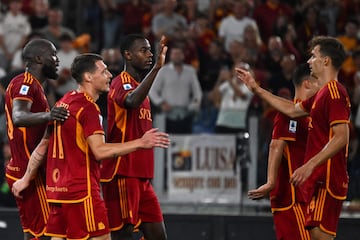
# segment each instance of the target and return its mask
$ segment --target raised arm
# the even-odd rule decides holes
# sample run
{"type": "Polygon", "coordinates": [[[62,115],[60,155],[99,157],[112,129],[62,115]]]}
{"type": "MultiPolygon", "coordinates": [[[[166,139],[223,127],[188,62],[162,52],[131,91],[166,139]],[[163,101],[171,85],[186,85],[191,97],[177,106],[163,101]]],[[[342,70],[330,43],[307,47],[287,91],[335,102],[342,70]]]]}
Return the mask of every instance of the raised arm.
{"type": "Polygon", "coordinates": [[[158,129],[153,128],[145,133],[141,138],[123,143],[105,143],[104,135],[96,134],[92,135],[87,138],[87,141],[96,159],[99,160],[115,157],[127,154],[131,152],[135,151],[139,149],[151,148],[156,147],[167,148],[170,142],[168,134],[162,132],[158,132],[158,129]]]}
{"type": "Polygon", "coordinates": [[[165,60],[167,49],[165,36],[162,36],[161,41],[160,39],[159,53],[157,57],[157,60],[155,64],[151,70],[145,77],[142,81],[141,83],[133,92],[129,93],[125,101],[126,105],[129,107],[136,108],[140,106],[140,105],[144,100],[147,96],[156,76],[161,67],[165,64],[165,60]]]}
{"type": "Polygon", "coordinates": [[[268,103],[277,110],[290,117],[293,118],[305,116],[309,114],[301,108],[299,103],[295,104],[291,101],[281,97],[275,95],[259,86],[249,71],[239,68],[235,68],[237,75],[238,79],[244,82],[249,89],[255,94],[259,96],[260,98],[268,103]]]}

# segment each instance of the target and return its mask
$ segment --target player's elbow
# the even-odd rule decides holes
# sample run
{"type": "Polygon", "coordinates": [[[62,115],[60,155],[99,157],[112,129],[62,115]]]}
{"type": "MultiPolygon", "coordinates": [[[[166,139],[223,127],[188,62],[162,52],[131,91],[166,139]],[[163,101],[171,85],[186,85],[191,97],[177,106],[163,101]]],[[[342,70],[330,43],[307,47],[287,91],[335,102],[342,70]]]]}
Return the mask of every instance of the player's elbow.
{"type": "Polygon", "coordinates": [[[109,155],[107,152],[108,151],[102,150],[104,149],[100,146],[98,146],[96,147],[91,149],[94,156],[97,161],[100,161],[110,156],[109,155]]]}
{"type": "Polygon", "coordinates": [[[125,106],[128,108],[139,108],[142,103],[144,99],[138,97],[132,94],[129,94],[125,100],[125,106]]]}
{"type": "Polygon", "coordinates": [[[282,149],[281,140],[277,140],[273,139],[273,141],[272,139],[269,145],[269,151],[273,151],[271,152],[278,151],[282,151],[282,149]]]}
{"type": "Polygon", "coordinates": [[[24,120],[22,116],[24,116],[20,113],[16,113],[14,114],[13,112],[12,120],[14,127],[22,127],[26,126],[26,122],[24,120]]]}

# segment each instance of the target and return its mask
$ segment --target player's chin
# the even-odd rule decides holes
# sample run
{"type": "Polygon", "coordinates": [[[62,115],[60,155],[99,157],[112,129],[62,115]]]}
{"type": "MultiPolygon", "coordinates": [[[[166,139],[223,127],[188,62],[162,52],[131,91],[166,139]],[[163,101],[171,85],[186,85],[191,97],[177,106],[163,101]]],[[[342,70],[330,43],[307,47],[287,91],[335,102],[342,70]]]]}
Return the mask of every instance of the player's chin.
{"type": "Polygon", "coordinates": [[[151,69],[152,65],[152,63],[147,63],[146,65],[145,63],[144,69],[147,70],[151,69]]]}
{"type": "Polygon", "coordinates": [[[46,77],[50,79],[57,80],[58,80],[59,76],[58,72],[54,70],[52,71],[50,71],[45,74],[46,77]]]}
{"type": "Polygon", "coordinates": [[[104,93],[108,93],[110,89],[109,85],[108,85],[104,87],[101,92],[104,93]]]}

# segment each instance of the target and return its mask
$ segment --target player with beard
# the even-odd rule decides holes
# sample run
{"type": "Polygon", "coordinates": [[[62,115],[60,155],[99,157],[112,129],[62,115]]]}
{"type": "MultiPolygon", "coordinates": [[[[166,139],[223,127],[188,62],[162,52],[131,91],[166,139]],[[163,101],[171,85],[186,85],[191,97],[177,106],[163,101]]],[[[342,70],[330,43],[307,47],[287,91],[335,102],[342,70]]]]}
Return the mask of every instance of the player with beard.
{"type": "Polygon", "coordinates": [[[116,160],[116,156],[123,155],[143,148],[168,147],[169,139],[167,134],[151,129],[145,133],[140,138],[124,143],[106,143],[102,123],[102,118],[99,107],[95,103],[101,94],[108,92],[112,75],[100,55],[89,53],[76,56],[71,67],[71,74],[78,84],[78,89],[70,91],[63,96],[56,104],[56,106],[63,106],[69,110],[71,116],[64,122],[56,121],[48,125],[47,133],[31,155],[25,175],[13,184],[13,192],[16,197],[24,197],[19,194],[29,184],[42,162],[46,160],[46,192],[51,211],[46,228],[46,235],[51,236],[55,239],[85,239],[110,240],[107,211],[100,190],[100,160],[116,160]]]}
{"type": "MultiPolygon", "coordinates": [[[[143,149],[117,158],[116,161],[103,161],[101,171],[104,199],[108,210],[109,222],[113,240],[132,240],[132,233],[135,226],[139,224],[146,240],[166,240],[166,235],[162,212],[155,192],[150,182],[154,175],[154,149],[143,149]]],[[[160,42],[159,54],[153,67],[151,68],[153,55],[149,41],[141,35],[130,34],[124,37],[120,47],[121,53],[125,62],[124,71],[112,80],[108,97],[108,117],[107,138],[108,142],[124,142],[133,140],[140,137],[147,131],[152,128],[152,121],[150,105],[150,101],[147,95],[158,72],[164,64],[167,47],[163,36],[160,42]]]]}
{"type": "MultiPolygon", "coordinates": [[[[59,63],[55,46],[47,40],[43,39],[36,39],[29,42],[23,49],[23,58],[25,65],[25,72],[14,77],[11,81],[6,91],[6,100],[5,107],[7,123],[8,135],[12,158],[6,167],[6,179],[11,189],[13,183],[24,175],[30,155],[40,141],[49,122],[54,120],[63,121],[68,118],[68,111],[61,107],[55,107],[50,110],[48,103],[42,84],[49,79],[57,79],[57,67],[59,63]]],[[[24,239],[38,238],[43,236],[49,212],[49,208],[46,198],[44,185],[45,181],[45,171],[40,171],[30,185],[23,193],[23,199],[16,198],[16,202],[19,210],[20,218],[24,234],[24,239]]]]}

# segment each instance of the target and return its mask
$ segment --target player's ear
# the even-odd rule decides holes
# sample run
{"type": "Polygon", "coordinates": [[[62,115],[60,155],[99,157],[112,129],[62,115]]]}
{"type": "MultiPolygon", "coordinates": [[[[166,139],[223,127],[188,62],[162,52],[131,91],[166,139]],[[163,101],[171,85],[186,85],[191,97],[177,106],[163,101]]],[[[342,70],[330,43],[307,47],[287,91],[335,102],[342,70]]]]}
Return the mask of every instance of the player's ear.
{"type": "Polygon", "coordinates": [[[84,80],[87,81],[91,81],[92,79],[92,74],[89,72],[85,72],[84,75],[84,80]]]}
{"type": "Polygon", "coordinates": [[[131,61],[131,55],[130,51],[126,50],[124,52],[124,56],[125,60],[130,61],[131,61]]]}
{"type": "Polygon", "coordinates": [[[34,62],[38,64],[42,64],[43,63],[42,58],[41,56],[37,55],[34,57],[34,62]]]}
{"type": "Polygon", "coordinates": [[[325,66],[328,66],[330,63],[330,58],[327,56],[325,56],[323,62],[325,66]]]}
{"type": "Polygon", "coordinates": [[[311,80],[309,79],[305,79],[303,82],[304,86],[306,89],[310,89],[311,87],[311,80]]]}

